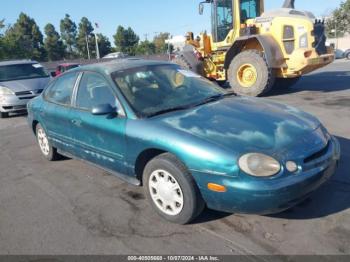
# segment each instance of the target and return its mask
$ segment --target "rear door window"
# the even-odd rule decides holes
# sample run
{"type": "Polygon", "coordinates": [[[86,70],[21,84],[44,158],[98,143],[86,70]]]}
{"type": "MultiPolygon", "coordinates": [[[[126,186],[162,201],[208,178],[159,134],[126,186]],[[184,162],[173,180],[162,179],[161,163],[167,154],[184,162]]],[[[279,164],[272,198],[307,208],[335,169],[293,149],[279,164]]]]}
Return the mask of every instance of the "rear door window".
{"type": "Polygon", "coordinates": [[[72,97],[73,89],[75,85],[77,79],[78,73],[72,73],[64,75],[63,76],[59,78],[52,84],[49,87],[46,91],[44,97],[49,101],[54,103],[68,106],[71,105],[71,101],[72,97]]]}
{"type": "Polygon", "coordinates": [[[119,105],[117,100],[108,83],[103,76],[96,73],[90,72],[85,72],[80,82],[79,88],[77,94],[76,103],[76,107],[86,110],[91,110],[95,106],[103,104],[109,104],[113,107],[118,107],[119,105]]]}

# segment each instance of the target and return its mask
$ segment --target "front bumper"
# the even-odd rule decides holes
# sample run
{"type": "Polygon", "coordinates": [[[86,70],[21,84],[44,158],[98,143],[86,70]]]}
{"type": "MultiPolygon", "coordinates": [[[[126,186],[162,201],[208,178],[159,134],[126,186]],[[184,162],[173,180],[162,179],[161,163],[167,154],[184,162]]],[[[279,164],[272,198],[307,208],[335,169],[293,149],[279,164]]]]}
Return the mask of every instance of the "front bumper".
{"type": "Polygon", "coordinates": [[[43,90],[38,90],[34,91],[27,91],[19,93],[13,94],[15,95],[10,95],[0,96],[0,110],[1,112],[10,113],[15,112],[22,111],[26,110],[27,103],[32,99],[39,95],[42,91],[43,90]]]}
{"type": "Polygon", "coordinates": [[[325,182],[335,173],[338,162],[340,158],[340,147],[336,138],[332,137],[328,148],[328,152],[323,156],[324,161],[321,163],[317,159],[317,167],[303,171],[294,176],[287,176],[282,179],[275,180],[273,179],[257,179],[253,181],[246,181],[238,178],[234,178],[215,175],[211,175],[193,172],[193,175],[200,189],[202,195],[208,207],[215,210],[233,213],[268,214],[278,213],[290,208],[297,204],[306,198],[315,190],[321,186],[325,182]],[[207,183],[215,183],[226,186],[227,190],[225,193],[221,193],[210,191],[207,187],[207,183]]]}

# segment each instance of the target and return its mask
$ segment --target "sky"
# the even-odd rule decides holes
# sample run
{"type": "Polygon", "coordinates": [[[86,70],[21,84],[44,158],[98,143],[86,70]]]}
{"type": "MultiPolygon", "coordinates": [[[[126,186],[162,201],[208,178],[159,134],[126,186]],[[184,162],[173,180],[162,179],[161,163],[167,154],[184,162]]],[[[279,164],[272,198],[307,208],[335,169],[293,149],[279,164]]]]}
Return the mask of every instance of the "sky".
{"type": "MultiPolygon", "coordinates": [[[[184,35],[188,30],[196,33],[210,29],[210,9],[207,5],[204,13],[201,17],[198,13],[198,4],[201,0],[53,0],[1,0],[1,6],[0,19],[5,18],[5,24],[14,24],[20,12],[24,12],[34,19],[42,30],[47,23],[51,23],[55,26],[57,31],[59,31],[59,22],[68,13],[78,26],[81,17],[85,16],[93,23],[97,22],[99,26],[98,32],[108,36],[113,44],[113,36],[118,25],[129,26],[143,39],[147,36],[148,39],[152,39],[155,34],[159,32],[169,32],[173,35],[184,35]]],[[[296,9],[312,11],[316,16],[322,16],[339,6],[341,0],[295,0],[296,9]]],[[[285,0],[265,0],[265,10],[269,10],[281,7],[285,0]]]]}

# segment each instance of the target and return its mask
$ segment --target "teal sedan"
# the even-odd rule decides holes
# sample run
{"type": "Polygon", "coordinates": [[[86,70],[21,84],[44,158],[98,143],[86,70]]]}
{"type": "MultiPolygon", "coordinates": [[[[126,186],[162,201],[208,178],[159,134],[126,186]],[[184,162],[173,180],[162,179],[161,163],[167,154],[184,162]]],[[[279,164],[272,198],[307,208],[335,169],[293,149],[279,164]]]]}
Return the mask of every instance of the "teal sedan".
{"type": "Polygon", "coordinates": [[[69,71],[52,81],[41,95],[28,103],[28,120],[44,157],[51,161],[57,159],[62,155],[82,160],[97,166],[134,185],[143,186],[150,203],[156,212],[168,221],[183,224],[188,223],[198,216],[205,206],[215,210],[236,213],[269,214],[281,212],[301,202],[333,175],[340,157],[340,148],[336,138],[329,134],[323,125],[314,117],[293,107],[261,99],[242,97],[237,96],[218,87],[213,83],[172,63],[134,59],[126,59],[116,61],[85,66],[69,71]]]}

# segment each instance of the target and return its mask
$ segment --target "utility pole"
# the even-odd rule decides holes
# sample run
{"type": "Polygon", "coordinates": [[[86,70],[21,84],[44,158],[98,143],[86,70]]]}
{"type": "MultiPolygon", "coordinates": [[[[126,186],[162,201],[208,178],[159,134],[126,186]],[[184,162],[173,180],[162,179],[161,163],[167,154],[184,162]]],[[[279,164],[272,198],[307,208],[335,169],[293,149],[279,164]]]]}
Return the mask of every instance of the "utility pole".
{"type": "Polygon", "coordinates": [[[169,33],[168,40],[168,60],[171,61],[171,43],[170,42],[172,41],[169,41],[173,38],[172,37],[169,33]]]}
{"type": "Polygon", "coordinates": [[[90,60],[90,56],[89,45],[88,40],[88,36],[86,33],[86,43],[88,56],[88,60],[90,60]]]}
{"type": "Polygon", "coordinates": [[[98,37],[96,32],[99,27],[98,23],[95,23],[95,28],[94,33],[95,37],[96,53],[96,57],[99,61],[100,57],[100,54],[98,42],[98,37]]]}
{"type": "Polygon", "coordinates": [[[336,20],[335,27],[335,31],[336,45],[336,49],[338,49],[338,39],[337,26],[337,22],[336,20]]]}
{"type": "Polygon", "coordinates": [[[96,51],[96,57],[99,61],[100,57],[100,54],[98,42],[98,37],[96,33],[94,33],[95,37],[96,51]]]}

